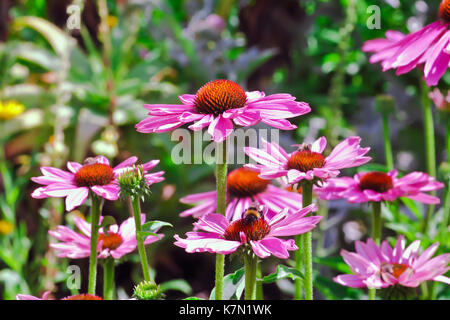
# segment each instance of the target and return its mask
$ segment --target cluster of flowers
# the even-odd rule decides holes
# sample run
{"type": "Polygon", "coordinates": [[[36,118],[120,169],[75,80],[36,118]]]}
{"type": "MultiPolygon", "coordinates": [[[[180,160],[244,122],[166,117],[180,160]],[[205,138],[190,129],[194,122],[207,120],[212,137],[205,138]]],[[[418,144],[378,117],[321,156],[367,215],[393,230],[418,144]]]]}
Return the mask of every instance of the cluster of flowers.
{"type": "MultiPolygon", "coordinates": [[[[403,196],[427,204],[438,204],[440,199],[427,193],[445,186],[424,172],[412,172],[399,178],[396,169],[389,172],[360,172],[353,177],[338,177],[342,169],[361,166],[372,159],[366,155],[370,149],[360,147],[361,137],[353,136],[342,141],[325,156],[327,141],[322,136],[311,144],[303,143],[290,153],[275,143],[263,142],[263,149],[244,147],[245,154],[257,162],[231,171],[226,178],[226,214],[217,213],[218,190],[186,196],[180,202],[197,205],[179,214],[196,218],[193,231],[187,233],[185,238],[175,235],[175,245],[190,253],[203,252],[229,254],[239,250],[260,258],[272,256],[286,260],[291,252],[299,249],[295,240],[290,237],[310,232],[323,218],[314,214],[318,207],[311,201],[305,205],[306,194],[298,192],[298,186],[314,188],[314,192],[319,198],[327,200],[344,199],[351,203],[374,203],[391,202],[403,196]]],[[[237,84],[228,80],[214,80],[201,87],[195,95],[187,94],[180,96],[181,105],[146,105],[150,116],[136,125],[137,132],[148,133],[166,132],[192,122],[189,128],[195,131],[206,128],[215,142],[222,143],[232,133],[235,126],[252,126],[260,122],[282,130],[296,129],[287,119],[307,114],[311,109],[307,103],[298,101],[289,94],[275,94],[267,96],[260,91],[246,92],[237,84]]],[[[435,243],[420,254],[420,240],[414,241],[405,250],[405,240],[401,235],[392,248],[387,241],[369,238],[366,243],[356,241],[355,253],[342,250],[341,255],[354,273],[335,277],[333,281],[349,287],[376,289],[390,286],[417,287],[424,281],[433,280],[450,284],[450,279],[443,275],[449,270],[450,254],[445,254],[432,258],[439,244],[435,243]]],[[[382,61],[384,71],[395,67],[399,75],[423,64],[427,85],[435,85],[445,72],[450,62],[450,1],[443,0],[439,12],[441,19],[410,35],[391,31],[386,34],[387,38],[368,41],[362,50],[374,52],[371,63],[382,61]]],[[[83,165],[72,162],[67,163],[68,172],[55,168],[41,167],[43,176],[32,179],[43,186],[32,192],[34,198],[65,197],[68,211],[84,203],[89,195],[113,201],[118,199],[121,191],[119,176],[131,168],[138,158],[132,157],[113,168],[105,157],[90,159],[83,165]]],[[[114,224],[107,230],[99,229],[97,252],[99,258],[111,257],[118,259],[136,248],[136,225],[129,218],[119,226],[114,224]]],[[[60,257],[83,258],[92,255],[91,225],[78,217],[75,223],[81,234],[61,225],[49,234],[60,242],[52,244],[60,257]]],[[[159,162],[155,160],[142,165],[146,185],[162,181],[163,172],[146,173],[159,162]]],[[[146,237],[145,244],[159,240],[163,235],[146,237]]],[[[145,221],[145,213],[140,220],[145,221]]]]}
{"type": "MultiPolygon", "coordinates": [[[[175,244],[190,253],[201,252],[229,254],[244,246],[261,259],[272,255],[287,260],[290,251],[299,250],[294,239],[284,239],[311,231],[323,217],[312,215],[318,209],[314,203],[302,208],[302,194],[289,187],[307,182],[315,184],[314,192],[321,198],[329,200],[343,198],[351,202],[369,202],[392,201],[400,197],[406,197],[429,204],[439,203],[439,199],[424,192],[440,189],[444,185],[425,173],[414,172],[397,179],[397,171],[359,173],[353,178],[345,177],[337,178],[341,169],[361,166],[372,159],[366,155],[370,149],[360,147],[360,138],[352,136],[342,141],[325,157],[324,152],[327,142],[323,136],[311,144],[296,145],[297,150],[289,153],[277,144],[263,141],[263,149],[246,147],[244,153],[257,162],[231,171],[227,177],[227,206],[225,215],[216,213],[217,190],[188,196],[181,199],[182,203],[198,205],[181,213],[181,217],[192,216],[198,219],[194,224],[194,230],[187,233],[185,239],[175,234],[175,244]]],[[[261,121],[286,129],[296,127],[283,118],[298,116],[310,111],[309,106],[287,94],[277,94],[265,97],[263,93],[245,92],[236,84],[227,80],[215,80],[205,85],[194,95],[180,96],[183,105],[147,105],[151,116],[137,125],[138,130],[145,132],[158,132],[170,130],[191,120],[199,120],[189,127],[196,130],[207,125],[215,142],[222,142],[232,127],[231,120],[240,125],[251,124],[261,121]],[[276,122],[267,120],[275,115],[279,115],[276,122]]],[[[393,250],[386,241],[379,247],[370,238],[366,244],[356,242],[356,253],[341,252],[344,258],[356,275],[342,275],[335,278],[335,282],[354,287],[372,287],[379,288],[398,283],[407,286],[416,286],[426,280],[449,281],[441,274],[446,273],[450,255],[446,254],[430,260],[437,247],[436,243],[418,257],[419,241],[414,242],[408,249],[404,251],[404,241],[401,237],[393,250]]],[[[90,194],[112,201],[119,199],[120,190],[119,175],[130,170],[138,159],[133,156],[113,168],[105,157],[89,158],[84,164],[67,162],[68,171],[47,167],[41,167],[42,176],[31,179],[42,186],[32,193],[33,198],[64,197],[67,212],[84,203],[90,194]]],[[[105,258],[109,256],[118,259],[136,248],[136,227],[130,217],[119,226],[113,224],[107,232],[100,227],[98,242],[98,258],[105,258]]],[[[74,222],[81,234],[63,225],[48,233],[60,242],[50,245],[58,251],[58,256],[74,259],[89,257],[91,225],[79,217],[74,222]]],[[[159,162],[155,159],[143,165],[146,185],[162,181],[164,172],[146,173],[159,162]]],[[[145,244],[157,241],[162,235],[145,238],[145,244]]],[[[145,222],[145,214],[140,218],[145,222]]]]}

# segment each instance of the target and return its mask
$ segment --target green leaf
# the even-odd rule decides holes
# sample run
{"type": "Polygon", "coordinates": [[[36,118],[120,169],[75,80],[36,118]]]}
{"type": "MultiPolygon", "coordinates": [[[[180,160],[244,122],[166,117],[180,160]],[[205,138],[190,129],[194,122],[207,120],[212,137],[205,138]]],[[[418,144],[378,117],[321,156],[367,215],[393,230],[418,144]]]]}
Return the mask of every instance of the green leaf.
{"type": "Polygon", "coordinates": [[[423,214],[418,206],[416,202],[408,198],[404,197],[400,198],[400,199],[407,208],[415,215],[419,222],[423,220],[423,214]]]}
{"type": "Polygon", "coordinates": [[[142,225],[142,227],[141,231],[145,233],[146,232],[155,233],[161,228],[165,226],[173,227],[173,225],[167,222],[155,220],[153,221],[149,221],[142,225]]]}
{"type": "Polygon", "coordinates": [[[404,235],[409,239],[414,239],[415,237],[415,233],[414,228],[413,226],[409,224],[393,223],[387,223],[386,222],[385,227],[398,232],[399,233],[404,235]]]}
{"type": "Polygon", "coordinates": [[[205,300],[205,299],[197,297],[188,297],[186,298],[182,300],[205,300]]]}
{"type": "Polygon", "coordinates": [[[289,278],[293,280],[300,279],[304,280],[303,279],[304,277],[302,273],[296,269],[283,265],[278,265],[276,272],[273,273],[264,277],[264,278],[256,280],[265,283],[272,283],[282,279],[289,278]]]}
{"type": "Polygon", "coordinates": [[[18,45],[17,56],[24,60],[35,64],[47,70],[51,70],[55,71],[59,69],[61,63],[54,54],[49,49],[45,49],[35,44],[31,43],[21,43],[18,45]]]}
{"type": "Polygon", "coordinates": [[[160,288],[162,292],[164,292],[170,290],[180,291],[186,294],[187,295],[191,294],[193,290],[192,289],[188,282],[182,279],[174,279],[176,280],[171,280],[160,284],[160,288]]]}
{"type": "Polygon", "coordinates": [[[341,273],[345,273],[346,274],[351,273],[351,270],[349,266],[343,261],[342,257],[338,256],[334,257],[313,257],[313,262],[317,264],[326,266],[331,268],[341,273]]]}
{"type": "MultiPolygon", "coordinates": [[[[223,292],[222,299],[227,300],[239,300],[241,296],[245,286],[245,281],[244,268],[240,268],[235,272],[231,274],[226,275],[223,279],[223,292]]],[[[212,289],[210,296],[210,300],[214,300],[215,296],[215,288],[212,289]]]]}
{"type": "Polygon", "coordinates": [[[62,56],[69,53],[71,47],[76,41],[61,29],[52,23],[42,18],[30,16],[25,16],[16,18],[14,22],[14,27],[17,28],[29,27],[35,30],[41,34],[50,44],[56,53],[60,56],[62,56]]]}
{"type": "Polygon", "coordinates": [[[17,294],[22,293],[26,293],[24,294],[31,292],[25,280],[20,274],[9,269],[3,269],[0,273],[0,282],[4,283],[5,289],[3,298],[6,300],[15,300],[17,294]]]}

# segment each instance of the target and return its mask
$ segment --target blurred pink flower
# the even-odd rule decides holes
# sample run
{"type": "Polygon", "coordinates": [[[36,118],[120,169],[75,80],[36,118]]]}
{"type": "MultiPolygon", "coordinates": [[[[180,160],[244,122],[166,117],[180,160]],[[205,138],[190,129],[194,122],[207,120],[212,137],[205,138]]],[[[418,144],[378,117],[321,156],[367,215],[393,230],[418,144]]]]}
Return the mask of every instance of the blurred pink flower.
{"type": "Polygon", "coordinates": [[[35,296],[24,294],[17,294],[16,296],[16,300],[50,300],[48,299],[51,292],[49,291],[45,291],[42,295],[41,299],[35,296]]]}
{"type": "MultiPolygon", "coordinates": [[[[244,209],[249,208],[254,201],[268,208],[267,218],[270,217],[287,207],[291,211],[297,211],[301,208],[302,198],[301,194],[283,189],[270,184],[271,180],[265,180],[258,177],[258,173],[252,171],[244,167],[241,167],[230,172],[227,177],[227,201],[226,216],[228,220],[233,221],[240,218],[244,209]]],[[[217,192],[214,190],[212,191],[189,195],[180,199],[180,202],[187,204],[197,204],[196,206],[180,213],[181,217],[192,216],[197,217],[216,212],[217,206],[217,192]]]]}
{"type": "Polygon", "coordinates": [[[321,137],[311,145],[304,144],[299,146],[298,150],[289,154],[276,143],[269,143],[263,139],[264,149],[260,149],[249,147],[244,148],[245,153],[260,164],[247,164],[246,167],[252,170],[259,172],[259,177],[265,179],[272,179],[286,176],[288,184],[294,184],[304,179],[309,180],[317,179],[322,181],[336,176],[340,173],[340,169],[358,166],[366,163],[371,160],[371,157],[364,156],[371,148],[360,148],[361,137],[352,136],[348,138],[337,145],[326,158],[322,155],[327,143],[325,137],[321,137]]]}
{"type": "MultiPolygon", "coordinates": [[[[84,203],[88,196],[90,190],[99,196],[109,200],[118,200],[120,189],[117,180],[119,175],[130,168],[138,159],[134,156],[129,158],[113,168],[111,167],[107,158],[103,156],[96,156],[98,157],[86,159],[84,165],[74,162],[68,162],[67,167],[70,172],[64,171],[60,169],[51,167],[41,167],[41,171],[44,176],[30,178],[31,180],[44,186],[36,189],[31,196],[39,199],[51,197],[66,197],[65,205],[67,211],[71,211],[76,207],[84,203]]],[[[161,171],[156,173],[144,174],[148,185],[165,180],[162,176],[165,172],[161,171]]],[[[145,173],[159,163],[159,160],[153,160],[142,165],[145,173]]]]}
{"type": "Polygon", "coordinates": [[[340,199],[346,199],[351,203],[357,203],[373,201],[377,202],[382,201],[393,201],[400,197],[405,197],[428,204],[439,204],[440,198],[423,193],[443,188],[444,184],[435,180],[434,178],[423,172],[412,172],[400,178],[397,178],[398,173],[395,169],[387,173],[379,172],[363,172],[356,174],[353,178],[349,177],[343,177],[331,179],[322,187],[314,190],[321,199],[329,200],[340,199]]]}
{"type": "MultiPolygon", "coordinates": [[[[94,295],[88,294],[77,294],[79,295],[74,295],[65,297],[59,300],[103,300],[102,298],[94,295]]],[[[49,300],[48,297],[50,293],[50,291],[45,291],[41,298],[36,297],[31,295],[19,294],[16,295],[16,299],[19,300],[49,300]]]]}
{"type": "Polygon", "coordinates": [[[314,216],[304,217],[309,213],[316,210],[316,205],[312,204],[296,212],[290,212],[286,209],[276,214],[270,219],[265,216],[267,209],[266,207],[262,213],[258,208],[247,208],[242,214],[242,218],[232,222],[223,215],[214,213],[205,215],[199,218],[198,222],[194,223],[195,228],[200,231],[194,231],[186,233],[187,238],[183,239],[176,235],[174,236],[176,240],[175,245],[185,249],[187,253],[205,252],[225,254],[229,254],[235,251],[241,246],[248,246],[259,258],[265,258],[271,255],[285,259],[289,257],[288,251],[297,250],[294,239],[285,240],[277,237],[292,236],[305,233],[313,229],[322,218],[321,216],[314,216]]]}
{"type": "Polygon", "coordinates": [[[372,239],[368,239],[366,243],[359,241],[355,242],[356,253],[341,250],[342,257],[349,266],[354,274],[339,275],[332,280],[342,285],[355,288],[361,288],[365,287],[378,289],[398,284],[407,287],[418,287],[422,282],[430,280],[439,281],[450,285],[450,278],[443,275],[449,270],[450,254],[448,253],[432,258],[440,243],[435,243],[432,245],[421,254],[419,254],[420,244],[420,240],[414,241],[409,247],[405,249],[405,239],[401,235],[397,240],[395,247],[393,249],[386,240],[379,247],[372,239]]]}
{"type": "Polygon", "coordinates": [[[450,63],[450,0],[442,0],[439,10],[439,20],[432,23],[415,32],[407,35],[394,31],[390,30],[386,32],[386,39],[377,39],[366,41],[361,50],[368,52],[375,52],[370,58],[370,63],[376,63],[380,62],[384,71],[391,69],[396,69],[396,75],[405,74],[420,65],[423,65],[425,79],[428,86],[436,85],[448,68],[450,63]]]}
{"type": "Polygon", "coordinates": [[[213,80],[202,86],[195,95],[187,94],[179,96],[182,105],[152,104],[144,105],[149,111],[149,117],[136,124],[137,131],[145,133],[164,132],[177,128],[186,123],[196,122],[188,127],[192,130],[198,131],[208,126],[208,132],[215,142],[223,142],[233,131],[234,125],[249,126],[262,122],[279,129],[288,130],[296,129],[295,125],[291,124],[286,118],[296,117],[307,113],[311,110],[308,104],[304,102],[296,102],[294,97],[289,94],[275,94],[267,96],[262,92],[256,91],[246,92],[237,84],[228,80],[213,80]]]}
{"type": "MultiPolygon", "coordinates": [[[[74,219],[76,227],[82,232],[79,233],[65,226],[59,225],[56,230],[50,230],[48,234],[61,242],[49,244],[52,248],[56,249],[58,257],[76,259],[85,258],[90,256],[90,246],[91,224],[81,218],[77,217],[74,219]]],[[[103,228],[99,229],[98,251],[99,253],[98,258],[106,258],[111,255],[114,259],[119,259],[123,256],[135,250],[137,245],[136,240],[136,232],[134,218],[127,218],[120,226],[112,224],[106,234],[103,228]]],[[[158,234],[158,236],[149,236],[144,239],[144,244],[150,244],[161,239],[165,236],[158,234]]],[[[141,222],[145,223],[145,214],[141,214],[141,222]]],[[[100,224],[103,219],[103,217],[100,217],[100,224]]]]}
{"type": "Polygon", "coordinates": [[[434,90],[429,93],[429,97],[433,102],[438,109],[442,111],[445,111],[450,112],[450,90],[448,90],[446,96],[444,96],[442,92],[437,88],[434,89],[434,90]]]}

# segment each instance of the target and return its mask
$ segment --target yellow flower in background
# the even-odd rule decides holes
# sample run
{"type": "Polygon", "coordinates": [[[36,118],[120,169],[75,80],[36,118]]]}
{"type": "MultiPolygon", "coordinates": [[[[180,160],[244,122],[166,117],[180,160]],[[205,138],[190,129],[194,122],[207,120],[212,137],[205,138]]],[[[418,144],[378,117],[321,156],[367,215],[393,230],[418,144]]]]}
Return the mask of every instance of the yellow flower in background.
{"type": "Polygon", "coordinates": [[[111,29],[115,27],[116,26],[118,22],[118,18],[116,16],[108,15],[107,18],[107,22],[110,29],[111,27],[111,29]]]}
{"type": "Polygon", "coordinates": [[[16,101],[12,100],[4,102],[0,102],[0,120],[9,120],[21,114],[25,111],[25,106],[22,104],[16,101]]]}
{"type": "Polygon", "coordinates": [[[13,224],[9,222],[4,220],[0,220],[0,234],[6,235],[10,234],[13,230],[14,228],[13,224]]]}

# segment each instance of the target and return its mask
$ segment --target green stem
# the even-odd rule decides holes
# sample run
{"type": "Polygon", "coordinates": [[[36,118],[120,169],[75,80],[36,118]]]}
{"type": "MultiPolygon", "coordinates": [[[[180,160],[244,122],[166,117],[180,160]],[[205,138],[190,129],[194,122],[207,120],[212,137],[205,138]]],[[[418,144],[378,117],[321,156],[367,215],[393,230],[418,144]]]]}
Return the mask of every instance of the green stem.
{"type": "Polygon", "coordinates": [[[450,112],[447,112],[445,116],[443,117],[446,124],[446,136],[445,141],[446,145],[447,157],[447,162],[450,163],[450,112]]]}
{"type": "Polygon", "coordinates": [[[146,252],[143,238],[141,234],[142,227],[141,222],[141,211],[139,197],[133,196],[130,199],[132,206],[133,214],[135,222],[136,230],[136,240],[142,268],[143,274],[145,281],[153,281],[150,274],[148,261],[146,252]]]}
{"type": "Polygon", "coordinates": [[[381,244],[380,243],[382,226],[381,206],[381,202],[377,202],[373,201],[372,204],[373,213],[372,216],[372,238],[377,245],[381,244]]]}
{"type": "Polygon", "coordinates": [[[91,193],[91,236],[90,251],[89,266],[88,293],[94,295],[96,291],[96,285],[97,263],[97,255],[98,237],[99,223],[101,208],[101,199],[95,194],[91,193]]]}
{"type": "MultiPolygon", "coordinates": [[[[305,300],[313,300],[313,296],[312,261],[312,232],[310,231],[301,235],[302,242],[304,269],[304,282],[305,300]]],[[[313,184],[309,181],[305,180],[302,184],[302,206],[305,207],[312,203],[312,194],[313,184]]]]}
{"type": "Polygon", "coordinates": [[[449,221],[450,209],[450,181],[447,181],[447,184],[444,198],[444,202],[443,207],[444,205],[444,210],[443,219],[440,227],[440,231],[442,235],[446,235],[447,230],[449,221]]]}
{"type": "MultiPolygon", "coordinates": [[[[297,235],[294,237],[296,245],[299,249],[295,251],[294,255],[295,261],[295,268],[301,272],[303,271],[303,267],[302,242],[302,235],[297,235]]],[[[303,283],[301,279],[296,279],[294,282],[294,299],[297,300],[301,300],[302,298],[302,291],[303,283]]]]}
{"type": "Polygon", "coordinates": [[[114,258],[110,257],[107,257],[103,263],[104,277],[103,298],[103,299],[108,300],[114,300],[114,258]]]}
{"type": "Polygon", "coordinates": [[[256,256],[252,253],[250,254],[245,254],[244,257],[245,282],[245,300],[254,300],[255,298],[256,280],[258,260],[256,256]]]}
{"type": "MultiPolygon", "coordinates": [[[[256,300],[262,300],[264,299],[262,282],[261,281],[257,281],[256,284],[256,300]]],[[[257,269],[256,274],[257,272],[257,278],[261,279],[262,277],[261,264],[259,263],[257,263],[257,269]]]]}
{"type": "MultiPolygon", "coordinates": [[[[380,245],[380,244],[382,225],[381,202],[372,202],[372,210],[373,208],[372,217],[372,238],[374,242],[378,245],[380,245]]],[[[369,300],[375,300],[376,298],[376,289],[369,289],[369,300]]]]}
{"type": "MultiPolygon", "coordinates": [[[[440,230],[442,235],[445,235],[448,227],[450,211],[450,179],[447,183],[444,198],[444,205],[443,203],[444,209],[443,219],[440,226],[440,230]]],[[[443,118],[446,120],[446,137],[447,157],[447,161],[450,165],[450,114],[443,118]]]]}
{"type": "MultiPolygon", "coordinates": [[[[434,126],[432,109],[431,102],[428,95],[429,93],[429,88],[424,81],[421,81],[422,106],[423,110],[424,129],[425,143],[426,153],[427,171],[430,176],[436,177],[436,158],[434,130],[434,126]]],[[[423,231],[426,232],[428,228],[429,223],[432,214],[434,210],[434,206],[430,205],[428,208],[424,221],[423,227],[423,231]]],[[[431,192],[430,195],[435,195],[435,192],[431,192]]]]}
{"type": "Polygon", "coordinates": [[[376,289],[368,289],[368,300],[376,300],[376,289]]]}
{"type": "Polygon", "coordinates": [[[389,115],[385,113],[381,113],[382,119],[382,125],[383,137],[385,152],[386,165],[389,171],[394,169],[394,163],[392,149],[389,133],[389,115]]]}
{"type": "MultiPolygon", "coordinates": [[[[216,144],[216,179],[217,201],[217,213],[225,215],[226,211],[226,204],[227,182],[227,145],[226,141],[216,144]]],[[[215,300],[222,300],[223,290],[224,264],[225,260],[225,256],[221,254],[216,254],[216,263],[215,286],[215,300]]]]}

